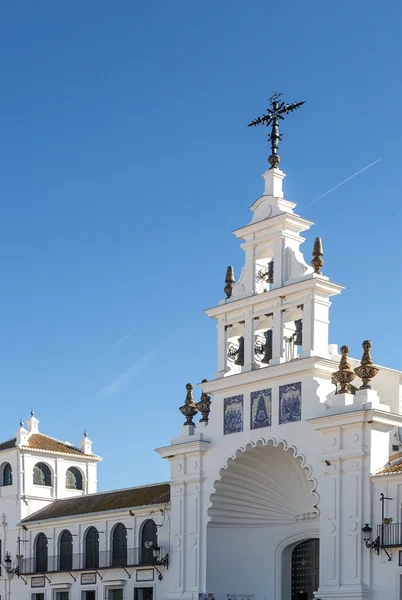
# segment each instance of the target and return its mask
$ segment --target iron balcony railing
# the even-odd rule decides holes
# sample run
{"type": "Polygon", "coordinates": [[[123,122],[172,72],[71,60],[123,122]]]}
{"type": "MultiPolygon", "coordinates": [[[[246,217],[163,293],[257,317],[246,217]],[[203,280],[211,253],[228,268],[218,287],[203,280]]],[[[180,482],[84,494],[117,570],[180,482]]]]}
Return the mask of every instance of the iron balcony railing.
{"type": "Polygon", "coordinates": [[[67,572],[81,570],[94,570],[108,568],[122,568],[130,566],[152,566],[154,563],[150,557],[145,557],[141,560],[139,548],[131,548],[124,552],[114,553],[111,551],[101,551],[98,553],[83,553],[60,556],[53,556],[33,558],[20,559],[19,570],[22,575],[38,573],[67,572]]]}
{"type": "Polygon", "coordinates": [[[402,523],[391,523],[388,525],[377,525],[377,534],[379,541],[381,547],[402,547],[402,523]]]}

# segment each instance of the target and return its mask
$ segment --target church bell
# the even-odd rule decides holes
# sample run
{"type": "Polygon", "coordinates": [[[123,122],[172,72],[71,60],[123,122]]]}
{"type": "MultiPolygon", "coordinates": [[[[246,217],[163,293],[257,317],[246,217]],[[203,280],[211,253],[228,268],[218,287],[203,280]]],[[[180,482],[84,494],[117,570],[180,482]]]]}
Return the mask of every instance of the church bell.
{"type": "Polygon", "coordinates": [[[267,283],[272,284],[273,284],[274,280],[274,262],[272,259],[268,264],[267,279],[267,283]]]}
{"type": "Polygon", "coordinates": [[[302,323],[302,319],[294,320],[295,330],[293,341],[295,346],[302,346],[302,330],[303,326],[302,323]]]}
{"type": "Polygon", "coordinates": [[[238,341],[239,345],[238,347],[236,359],[233,363],[240,366],[244,366],[244,338],[245,337],[241,336],[238,341]]]}
{"type": "Polygon", "coordinates": [[[264,333],[265,340],[263,352],[264,351],[263,359],[262,357],[261,362],[265,364],[269,364],[269,362],[272,358],[272,329],[271,329],[264,332],[264,333]]]}

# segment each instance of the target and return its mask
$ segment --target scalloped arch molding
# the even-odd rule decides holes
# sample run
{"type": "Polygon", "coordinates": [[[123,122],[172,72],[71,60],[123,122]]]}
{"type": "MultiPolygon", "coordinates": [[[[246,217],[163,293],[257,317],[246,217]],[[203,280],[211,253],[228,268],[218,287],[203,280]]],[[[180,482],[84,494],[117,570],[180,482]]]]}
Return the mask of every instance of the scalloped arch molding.
{"type": "Polygon", "coordinates": [[[235,455],[228,459],[226,467],[220,471],[220,477],[214,484],[216,492],[210,495],[211,505],[208,511],[210,523],[222,526],[269,526],[293,523],[297,521],[316,519],[319,513],[317,506],[319,499],[316,491],[316,480],[311,476],[312,470],[305,462],[304,456],[298,454],[295,446],[287,446],[285,441],[277,442],[273,439],[266,440],[261,439],[254,443],[248,443],[245,447],[238,450],[235,455]]]}

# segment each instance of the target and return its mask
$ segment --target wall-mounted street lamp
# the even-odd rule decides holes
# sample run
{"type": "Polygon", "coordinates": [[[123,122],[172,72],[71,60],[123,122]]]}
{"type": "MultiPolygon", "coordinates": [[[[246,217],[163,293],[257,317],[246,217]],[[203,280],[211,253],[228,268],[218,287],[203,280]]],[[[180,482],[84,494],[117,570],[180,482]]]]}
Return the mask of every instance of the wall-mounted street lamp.
{"type": "Polygon", "coordinates": [[[161,581],[163,578],[161,571],[158,568],[158,566],[165,566],[168,570],[169,564],[169,555],[167,554],[161,558],[161,549],[158,544],[154,545],[152,541],[145,541],[145,547],[152,548],[153,561],[153,565],[158,574],[159,581],[161,581]]]}
{"type": "Polygon", "coordinates": [[[4,559],[4,563],[5,569],[7,573],[10,577],[11,578],[15,575],[16,575],[24,581],[25,585],[27,585],[27,581],[24,579],[20,573],[19,568],[18,566],[14,568],[12,566],[12,560],[9,552],[7,551],[4,559]]]}
{"type": "Polygon", "coordinates": [[[384,533],[383,532],[383,528],[391,523],[392,519],[386,518],[384,514],[384,500],[391,500],[391,498],[386,498],[382,492],[380,498],[382,505],[382,526],[381,524],[382,532],[382,536],[379,535],[371,542],[372,528],[367,522],[362,529],[363,536],[363,540],[365,544],[368,549],[372,549],[379,555],[381,549],[385,552],[388,558],[388,561],[391,561],[391,557],[386,549],[383,544],[384,533]]]}

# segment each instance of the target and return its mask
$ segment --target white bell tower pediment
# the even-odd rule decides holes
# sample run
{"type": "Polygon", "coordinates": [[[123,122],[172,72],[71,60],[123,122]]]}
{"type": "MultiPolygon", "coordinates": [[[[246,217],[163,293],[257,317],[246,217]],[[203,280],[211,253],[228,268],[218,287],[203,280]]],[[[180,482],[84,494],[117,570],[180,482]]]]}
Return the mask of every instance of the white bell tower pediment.
{"type": "Polygon", "coordinates": [[[321,240],[316,237],[311,264],[307,264],[300,248],[305,239],[301,234],[309,229],[314,224],[293,212],[296,204],[284,199],[282,184],[285,174],[279,168],[272,168],[262,175],[265,182],[264,193],[251,207],[253,217],[247,225],[232,232],[240,241],[245,254],[245,262],[239,278],[235,280],[231,266],[227,277],[225,291],[227,298],[219,302],[218,308],[208,310],[206,314],[218,320],[218,378],[312,356],[328,358],[328,336],[330,297],[340,293],[343,287],[333,283],[320,271],[324,263],[321,240]]]}

